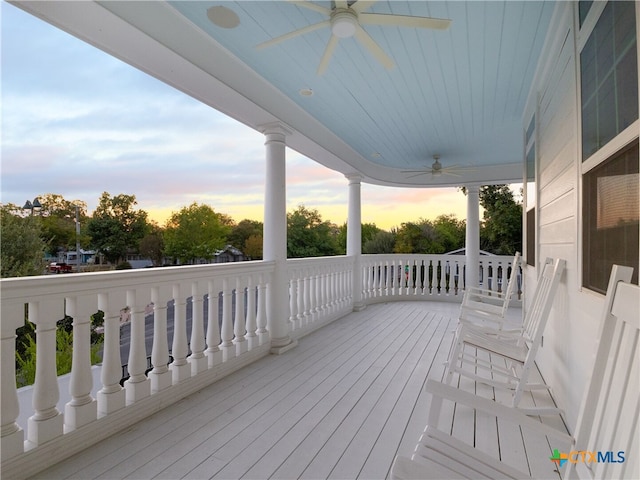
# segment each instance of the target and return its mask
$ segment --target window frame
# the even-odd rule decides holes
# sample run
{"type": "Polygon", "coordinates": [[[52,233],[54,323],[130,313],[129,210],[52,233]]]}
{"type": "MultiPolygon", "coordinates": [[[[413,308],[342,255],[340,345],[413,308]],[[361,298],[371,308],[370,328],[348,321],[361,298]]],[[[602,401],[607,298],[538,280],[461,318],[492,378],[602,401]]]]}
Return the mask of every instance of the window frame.
{"type": "MultiPolygon", "coordinates": [[[[576,48],[576,97],[578,128],[577,147],[577,157],[580,192],[579,197],[579,234],[577,239],[579,255],[578,270],[579,290],[601,294],[601,292],[588,287],[584,270],[585,257],[588,253],[585,244],[585,210],[586,206],[583,198],[585,187],[585,175],[625,150],[633,143],[639,140],[640,134],[640,118],[636,119],[632,124],[620,132],[590,156],[583,160],[582,119],[581,54],[602,13],[609,2],[593,2],[583,22],[579,26],[579,6],[577,1],[574,6],[574,27],[577,31],[576,48]]],[[[634,1],[636,22],[636,54],[638,58],[638,80],[640,88],[640,45],[638,41],[640,37],[640,5],[634,1]]],[[[640,267],[640,263],[633,268],[637,271],[640,267]]],[[[639,100],[639,113],[640,111],[640,98],[639,100]]]]}

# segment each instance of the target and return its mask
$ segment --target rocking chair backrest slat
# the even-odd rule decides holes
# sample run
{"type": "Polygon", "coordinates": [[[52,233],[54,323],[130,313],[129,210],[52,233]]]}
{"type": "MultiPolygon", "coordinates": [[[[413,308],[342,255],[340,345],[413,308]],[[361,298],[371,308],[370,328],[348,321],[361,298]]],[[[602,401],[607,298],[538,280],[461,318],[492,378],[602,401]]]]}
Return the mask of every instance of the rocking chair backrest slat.
{"type": "Polygon", "coordinates": [[[629,283],[633,268],[614,265],[608,287],[598,345],[591,379],[585,394],[577,425],[575,451],[596,452],[595,460],[587,453],[584,461],[577,463],[569,462],[567,478],[640,478],[638,458],[638,422],[640,406],[640,355],[639,348],[640,316],[640,288],[629,283]]]}
{"type": "Polygon", "coordinates": [[[560,259],[555,261],[551,258],[547,258],[539,278],[532,301],[525,315],[523,336],[525,340],[535,342],[537,335],[541,336],[544,330],[544,326],[540,323],[545,323],[549,314],[552,304],[549,298],[554,296],[558,287],[559,281],[567,261],[560,259]]]}
{"type": "Polygon", "coordinates": [[[516,252],[512,261],[511,268],[512,269],[508,279],[508,283],[507,287],[505,291],[505,296],[507,307],[510,299],[514,291],[517,280],[517,275],[519,270],[520,256],[520,252],[516,252]]]}

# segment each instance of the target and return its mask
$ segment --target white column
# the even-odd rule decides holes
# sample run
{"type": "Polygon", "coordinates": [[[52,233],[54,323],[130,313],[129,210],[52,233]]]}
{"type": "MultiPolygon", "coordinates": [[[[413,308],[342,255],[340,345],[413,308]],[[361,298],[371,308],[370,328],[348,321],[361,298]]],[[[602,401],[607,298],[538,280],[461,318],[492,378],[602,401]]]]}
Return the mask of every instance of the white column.
{"type": "Polygon", "coordinates": [[[466,238],[465,242],[466,252],[465,258],[466,262],[466,287],[477,287],[479,279],[479,251],[480,247],[479,234],[479,185],[466,185],[467,201],[466,238]]]}
{"type": "Polygon", "coordinates": [[[288,281],[286,265],[287,245],[286,188],[286,161],[285,157],[286,135],[293,133],[278,122],[262,126],[261,131],[265,135],[266,157],[266,174],[263,249],[263,260],[276,262],[273,274],[267,288],[267,323],[271,341],[272,353],[281,353],[295,346],[296,342],[289,337],[288,311],[289,301],[288,281]]]}
{"type": "Polygon", "coordinates": [[[361,183],[362,177],[358,175],[345,175],[349,182],[348,208],[347,231],[347,255],[352,256],[354,260],[352,278],[353,308],[356,312],[365,308],[362,295],[362,277],[361,254],[361,183]]]}

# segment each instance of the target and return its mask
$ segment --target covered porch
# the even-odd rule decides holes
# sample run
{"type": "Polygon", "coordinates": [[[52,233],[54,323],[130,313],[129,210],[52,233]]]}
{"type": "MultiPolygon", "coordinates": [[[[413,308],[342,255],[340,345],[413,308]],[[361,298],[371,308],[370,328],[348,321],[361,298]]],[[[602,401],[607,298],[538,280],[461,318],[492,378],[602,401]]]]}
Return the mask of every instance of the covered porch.
{"type": "MultiPolygon", "coordinates": [[[[423,388],[427,378],[441,379],[455,326],[458,306],[452,303],[403,301],[372,305],[362,311],[352,313],[300,339],[297,347],[279,356],[268,356],[239,370],[70,458],[36,474],[36,478],[386,478],[396,454],[410,455],[427,419],[429,399],[423,388]]],[[[537,478],[559,478],[550,459],[553,449],[545,439],[529,432],[508,429],[494,418],[474,417],[472,411],[448,409],[443,422],[448,422],[455,433],[506,462],[530,472],[537,478]]],[[[495,399],[496,391],[482,386],[464,382],[461,387],[495,399]]],[[[526,400],[538,405],[551,403],[549,396],[537,393],[526,400]]],[[[559,417],[545,420],[562,427],[559,417]]],[[[509,314],[518,317],[520,310],[516,307],[509,314]]]]}

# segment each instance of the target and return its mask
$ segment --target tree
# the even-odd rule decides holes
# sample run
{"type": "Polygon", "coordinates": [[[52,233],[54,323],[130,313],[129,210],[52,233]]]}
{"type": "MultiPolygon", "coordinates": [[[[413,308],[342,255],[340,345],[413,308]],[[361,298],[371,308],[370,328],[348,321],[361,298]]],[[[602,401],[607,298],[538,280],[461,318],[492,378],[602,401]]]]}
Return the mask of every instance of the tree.
{"type": "Polygon", "coordinates": [[[92,218],[88,221],[86,230],[91,237],[91,243],[94,248],[103,254],[109,262],[117,262],[125,258],[129,250],[138,251],[140,241],[149,231],[147,220],[148,214],[143,210],[137,210],[133,207],[138,203],[133,195],[120,194],[112,197],[108,192],[104,192],[101,196],[97,207],[92,218]]]}
{"type": "Polygon", "coordinates": [[[210,260],[215,256],[215,252],[224,247],[227,242],[227,237],[231,231],[230,218],[226,215],[217,213],[208,205],[194,203],[187,207],[183,207],[179,212],[174,212],[166,223],[164,237],[166,255],[177,259],[182,263],[192,263],[198,259],[210,260]]]}
{"type": "Polygon", "coordinates": [[[481,205],[484,209],[483,220],[480,233],[481,241],[481,248],[499,255],[513,255],[517,251],[522,251],[522,205],[515,200],[513,193],[508,185],[490,185],[481,187],[479,196],[481,205]]]}
{"type": "MultiPolygon", "coordinates": [[[[60,249],[71,249],[75,250],[76,242],[76,206],[78,209],[78,215],[81,225],[85,225],[88,219],[86,202],[79,200],[67,201],[62,195],[50,193],[38,197],[42,207],[39,213],[42,224],[42,235],[48,245],[47,251],[52,255],[56,255],[60,249]]],[[[81,229],[81,236],[78,240],[81,245],[85,246],[89,244],[91,238],[81,229]]]]}
{"type": "MultiPolygon", "coordinates": [[[[377,233],[383,231],[377,227],[375,223],[361,223],[361,248],[363,249],[366,242],[372,239],[377,233]]],[[[339,251],[339,254],[346,254],[346,249],[348,232],[347,223],[345,222],[339,229],[337,238],[339,251]]]]}
{"type": "Polygon", "coordinates": [[[438,252],[430,252],[433,253],[444,253],[465,247],[465,235],[466,225],[464,221],[458,220],[456,216],[452,214],[438,216],[432,223],[435,232],[437,248],[438,252]]]}
{"type": "Polygon", "coordinates": [[[43,274],[43,261],[46,244],[42,239],[40,220],[37,216],[22,217],[16,214],[20,210],[14,205],[8,204],[0,207],[0,277],[17,277],[43,274]]]}
{"type": "Polygon", "coordinates": [[[394,252],[399,253],[443,253],[437,243],[437,234],[432,222],[425,219],[421,219],[417,222],[410,222],[402,223],[397,233],[394,252]]]}
{"type": "Polygon", "coordinates": [[[253,259],[262,259],[263,226],[262,222],[254,220],[245,219],[233,226],[227,240],[230,244],[242,250],[246,257],[253,259]]]}
{"type": "Polygon", "coordinates": [[[287,214],[287,257],[294,258],[312,257],[334,255],[338,254],[337,238],[338,228],[333,224],[328,221],[323,221],[319,212],[314,209],[308,209],[303,205],[299,205],[296,210],[287,214]]]}
{"type": "Polygon", "coordinates": [[[255,260],[261,260],[263,257],[263,234],[256,234],[252,235],[245,241],[243,253],[250,259],[255,260]]]}
{"type": "Polygon", "coordinates": [[[382,230],[380,230],[372,237],[364,243],[362,250],[363,254],[385,254],[394,252],[395,240],[396,236],[394,232],[389,232],[382,230]]]}
{"type": "Polygon", "coordinates": [[[162,265],[164,254],[164,241],[162,229],[156,224],[152,223],[150,226],[150,232],[141,239],[139,250],[142,255],[152,260],[154,266],[162,265]]]}

